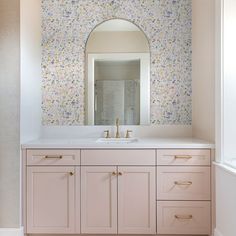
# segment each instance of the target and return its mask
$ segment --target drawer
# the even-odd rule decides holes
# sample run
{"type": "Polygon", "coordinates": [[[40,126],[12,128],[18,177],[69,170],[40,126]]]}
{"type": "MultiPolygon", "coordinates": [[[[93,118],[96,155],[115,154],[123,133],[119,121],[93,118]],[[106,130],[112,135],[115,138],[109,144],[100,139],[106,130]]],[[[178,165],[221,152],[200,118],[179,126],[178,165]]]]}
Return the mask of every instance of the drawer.
{"type": "Polygon", "coordinates": [[[188,201],[184,202],[170,201],[158,201],[157,204],[157,234],[189,234],[187,235],[199,234],[210,235],[211,231],[211,209],[210,202],[200,202],[188,201]]]}
{"type": "Polygon", "coordinates": [[[27,165],[79,165],[80,163],[80,150],[37,150],[33,149],[31,150],[27,150],[27,165]]]}
{"type": "Polygon", "coordinates": [[[196,149],[192,150],[186,149],[163,149],[161,150],[157,150],[157,165],[203,165],[208,166],[211,164],[210,151],[209,149],[196,149]]]}
{"type": "Polygon", "coordinates": [[[155,150],[122,150],[118,149],[120,150],[82,150],[81,153],[81,165],[155,165],[155,150]]]}
{"type": "Polygon", "coordinates": [[[211,191],[210,190],[210,167],[172,167],[174,166],[166,167],[162,167],[158,166],[157,169],[157,199],[160,200],[210,200],[211,191]]]}

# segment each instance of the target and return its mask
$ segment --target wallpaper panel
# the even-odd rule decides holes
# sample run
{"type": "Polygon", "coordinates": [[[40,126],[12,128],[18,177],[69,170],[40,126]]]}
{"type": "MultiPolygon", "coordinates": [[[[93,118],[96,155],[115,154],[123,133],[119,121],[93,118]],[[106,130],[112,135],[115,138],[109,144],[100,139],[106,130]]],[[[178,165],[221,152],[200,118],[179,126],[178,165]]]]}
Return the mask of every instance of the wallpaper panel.
{"type": "Polygon", "coordinates": [[[151,55],[151,123],[163,125],[187,125],[191,124],[192,116],[192,104],[191,97],[192,93],[191,64],[191,34],[192,12],[191,0],[73,0],[42,0],[42,116],[42,125],[83,125],[85,122],[85,52],[86,42],[89,34],[97,24],[109,19],[118,18],[126,19],[136,24],[142,29],[149,39],[151,55]]]}

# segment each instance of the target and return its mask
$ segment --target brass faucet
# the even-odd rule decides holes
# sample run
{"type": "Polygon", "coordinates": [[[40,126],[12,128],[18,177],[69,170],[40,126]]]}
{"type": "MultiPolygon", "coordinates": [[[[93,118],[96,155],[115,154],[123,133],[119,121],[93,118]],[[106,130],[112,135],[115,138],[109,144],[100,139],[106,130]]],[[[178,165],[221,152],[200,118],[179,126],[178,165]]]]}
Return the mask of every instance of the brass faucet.
{"type": "Polygon", "coordinates": [[[116,118],[116,129],[117,127],[116,132],[116,136],[114,137],[119,138],[120,138],[119,127],[119,118],[116,118]]]}

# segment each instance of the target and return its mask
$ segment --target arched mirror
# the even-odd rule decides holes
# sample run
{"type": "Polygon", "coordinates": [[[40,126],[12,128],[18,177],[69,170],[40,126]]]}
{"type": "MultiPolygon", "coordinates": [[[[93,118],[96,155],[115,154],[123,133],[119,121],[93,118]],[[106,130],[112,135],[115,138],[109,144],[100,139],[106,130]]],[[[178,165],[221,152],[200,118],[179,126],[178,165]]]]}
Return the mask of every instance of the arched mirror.
{"type": "Polygon", "coordinates": [[[86,119],[88,125],[114,125],[118,117],[121,125],[145,125],[150,123],[150,57],[149,44],[146,35],[134,24],[126,20],[120,19],[112,19],[99,24],[91,33],[86,44],[87,78],[87,84],[86,119]]]}

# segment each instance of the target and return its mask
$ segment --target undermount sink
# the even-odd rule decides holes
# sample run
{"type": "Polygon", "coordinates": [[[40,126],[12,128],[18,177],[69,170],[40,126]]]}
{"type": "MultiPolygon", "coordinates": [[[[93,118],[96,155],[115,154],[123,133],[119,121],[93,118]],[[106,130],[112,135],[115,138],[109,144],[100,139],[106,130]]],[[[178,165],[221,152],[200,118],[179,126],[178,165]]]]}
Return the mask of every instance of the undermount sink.
{"type": "Polygon", "coordinates": [[[100,138],[95,142],[104,143],[119,143],[117,144],[122,143],[131,143],[136,142],[139,140],[136,138],[100,138]]]}

